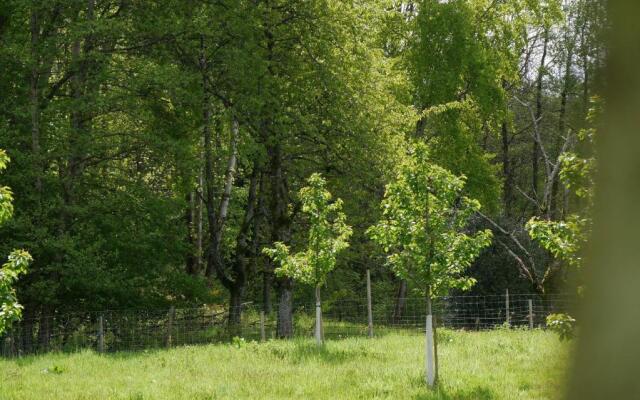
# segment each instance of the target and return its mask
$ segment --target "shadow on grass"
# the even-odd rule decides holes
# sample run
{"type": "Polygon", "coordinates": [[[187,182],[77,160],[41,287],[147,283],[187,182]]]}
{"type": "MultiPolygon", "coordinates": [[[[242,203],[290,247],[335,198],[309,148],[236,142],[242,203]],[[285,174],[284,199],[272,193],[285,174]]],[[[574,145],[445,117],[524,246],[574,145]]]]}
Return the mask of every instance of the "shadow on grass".
{"type": "Polygon", "coordinates": [[[338,364],[372,356],[366,348],[358,346],[351,349],[329,349],[326,345],[318,346],[314,342],[302,341],[296,341],[294,346],[281,347],[281,346],[271,348],[270,353],[274,356],[283,360],[298,364],[316,360],[323,363],[332,364],[338,364]]]}
{"type": "Polygon", "coordinates": [[[488,388],[479,386],[470,389],[458,390],[451,390],[438,386],[436,389],[427,393],[421,394],[414,396],[413,400],[491,400],[496,398],[494,392],[488,388]]]}

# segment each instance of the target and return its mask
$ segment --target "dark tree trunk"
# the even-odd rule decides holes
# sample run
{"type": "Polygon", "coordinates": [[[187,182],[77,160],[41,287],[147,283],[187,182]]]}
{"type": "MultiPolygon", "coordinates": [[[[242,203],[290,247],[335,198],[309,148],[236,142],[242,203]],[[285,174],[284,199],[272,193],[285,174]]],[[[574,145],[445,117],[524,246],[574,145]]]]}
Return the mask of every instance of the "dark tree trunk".
{"type": "Polygon", "coordinates": [[[194,237],[194,216],[195,212],[194,207],[194,195],[192,191],[187,196],[186,200],[187,202],[187,206],[185,212],[185,221],[187,233],[186,236],[186,241],[189,246],[185,261],[187,274],[192,275],[197,275],[199,271],[197,265],[197,256],[195,253],[196,245],[196,241],[194,237]]]}
{"type": "Polygon", "coordinates": [[[242,302],[244,291],[244,286],[238,285],[230,288],[230,295],[229,316],[228,323],[231,328],[240,325],[241,321],[242,307],[242,302]]]}
{"type": "Polygon", "coordinates": [[[263,310],[266,314],[270,314],[273,310],[271,298],[272,294],[271,295],[272,289],[272,276],[271,272],[265,269],[263,272],[263,285],[262,292],[263,306],[263,310]]]}
{"type": "MultiPolygon", "coordinates": [[[[272,223],[271,243],[282,242],[286,243],[289,239],[289,232],[291,221],[288,212],[288,189],[282,163],[282,148],[280,142],[268,148],[269,162],[270,166],[271,200],[271,225],[272,223]]],[[[277,328],[279,337],[291,337],[293,332],[292,319],[292,292],[293,282],[288,278],[277,278],[279,300],[278,313],[278,326],[277,328]]]]}
{"type": "Polygon", "coordinates": [[[255,257],[254,250],[254,244],[251,238],[251,228],[255,226],[254,222],[256,210],[258,181],[260,174],[258,161],[254,165],[250,181],[249,193],[244,216],[236,240],[236,245],[235,258],[229,279],[224,279],[223,282],[230,293],[230,309],[228,322],[230,326],[236,325],[240,323],[241,315],[241,306],[248,277],[251,258],[255,257]]]}
{"type": "Polygon", "coordinates": [[[277,333],[278,338],[291,338],[293,334],[293,283],[291,279],[287,278],[279,279],[279,299],[278,310],[277,333]]]}
{"type": "Polygon", "coordinates": [[[395,304],[392,316],[392,323],[397,324],[401,322],[404,312],[406,302],[407,286],[407,280],[401,280],[397,291],[395,304]]]}
{"type": "Polygon", "coordinates": [[[504,182],[503,195],[504,213],[508,218],[511,214],[512,203],[513,195],[513,175],[511,167],[509,150],[510,146],[509,134],[506,121],[502,123],[501,133],[502,139],[502,154],[503,172],[504,182]]]}

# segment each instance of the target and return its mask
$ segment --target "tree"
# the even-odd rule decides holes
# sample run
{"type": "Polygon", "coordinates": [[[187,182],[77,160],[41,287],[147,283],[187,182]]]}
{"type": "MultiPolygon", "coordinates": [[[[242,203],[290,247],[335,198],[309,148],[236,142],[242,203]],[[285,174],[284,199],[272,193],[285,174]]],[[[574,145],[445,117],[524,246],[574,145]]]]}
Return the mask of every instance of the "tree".
{"type": "Polygon", "coordinates": [[[437,344],[433,338],[431,301],[434,297],[444,295],[452,288],[467,289],[474,285],[475,280],[463,274],[484,247],[490,245],[492,234],[487,230],[472,234],[466,233],[465,229],[469,219],[480,207],[480,202],[462,195],[466,178],[456,176],[439,166],[432,163],[426,145],[418,143],[403,163],[399,165],[395,181],[387,185],[384,199],[382,203],[383,218],[368,231],[375,242],[383,246],[388,255],[388,263],[397,276],[414,284],[427,299],[427,365],[426,376],[428,385],[433,386],[437,378],[437,344]],[[435,359],[432,364],[431,353],[435,359]]]}
{"type": "Polygon", "coordinates": [[[288,246],[281,242],[276,242],[274,248],[264,248],[264,253],[271,257],[280,267],[275,270],[276,275],[285,276],[315,287],[316,307],[316,316],[315,337],[318,345],[322,345],[322,317],[320,289],[325,282],[328,274],[335,268],[337,255],[349,246],[348,240],[352,233],[351,227],[346,224],[346,217],[342,210],[342,199],[331,202],[332,196],[330,192],[326,190],[326,182],[319,173],[313,173],[307,181],[308,186],[301,189],[299,193],[303,213],[308,217],[309,228],[307,249],[291,255],[288,246]]]}
{"type": "MultiPolygon", "coordinates": [[[[18,302],[15,290],[13,286],[20,275],[26,273],[27,266],[32,260],[30,254],[23,250],[15,250],[8,256],[8,260],[0,269],[0,336],[4,333],[12,323],[20,319],[22,314],[22,307],[18,302]]],[[[6,221],[13,215],[12,192],[8,187],[0,186],[0,224],[6,221]]],[[[5,169],[9,159],[5,151],[0,149],[0,171],[5,169]]]]}
{"type": "Polygon", "coordinates": [[[536,217],[531,218],[526,225],[529,235],[554,256],[558,262],[564,262],[569,266],[582,269],[582,253],[588,239],[591,235],[593,223],[592,219],[593,201],[595,190],[596,156],[593,152],[596,130],[595,125],[602,110],[602,106],[597,98],[594,98],[593,106],[587,118],[591,126],[580,131],[578,135],[579,140],[590,154],[582,156],[572,151],[562,153],[559,158],[560,171],[559,173],[560,179],[565,186],[572,191],[580,202],[578,209],[559,220],[543,219],[536,217]]]}

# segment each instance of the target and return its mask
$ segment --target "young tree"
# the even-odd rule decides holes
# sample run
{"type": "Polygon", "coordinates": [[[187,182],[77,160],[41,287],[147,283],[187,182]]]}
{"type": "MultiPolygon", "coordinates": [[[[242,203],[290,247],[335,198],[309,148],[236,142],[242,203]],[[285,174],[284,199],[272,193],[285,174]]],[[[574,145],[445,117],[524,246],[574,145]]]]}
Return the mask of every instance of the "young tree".
{"type": "Polygon", "coordinates": [[[318,173],[313,173],[307,181],[308,185],[300,190],[299,195],[302,205],[302,210],[308,217],[309,228],[307,249],[291,255],[289,248],[283,242],[276,242],[274,248],[266,248],[262,251],[272,258],[280,267],[275,270],[276,275],[285,276],[315,287],[316,307],[316,316],[315,337],[318,345],[322,344],[321,322],[322,318],[320,287],[326,280],[327,275],[335,268],[337,255],[349,246],[348,240],[352,233],[351,227],[346,224],[346,217],[342,210],[342,199],[331,202],[332,196],[330,192],[326,190],[326,180],[318,173]]]}
{"type": "Polygon", "coordinates": [[[383,246],[388,255],[388,262],[397,276],[414,284],[427,298],[426,335],[426,379],[429,386],[433,386],[437,379],[437,345],[433,333],[431,301],[434,297],[444,295],[452,288],[468,289],[476,282],[463,274],[479,254],[491,241],[491,232],[487,230],[472,234],[464,232],[468,220],[480,207],[480,202],[462,195],[466,178],[456,176],[441,167],[431,163],[427,147],[420,143],[398,168],[396,180],[387,185],[384,199],[382,203],[383,218],[368,231],[375,242],[383,246]]]}
{"type": "MultiPolygon", "coordinates": [[[[4,333],[12,323],[20,319],[22,307],[18,302],[13,284],[17,280],[19,275],[25,273],[28,265],[31,260],[31,256],[25,250],[15,250],[10,254],[6,263],[0,267],[0,335],[4,333]]],[[[12,192],[8,187],[0,186],[0,224],[10,218],[13,213],[12,198],[12,192]]],[[[0,171],[5,169],[9,159],[4,150],[0,150],[0,171]]]]}

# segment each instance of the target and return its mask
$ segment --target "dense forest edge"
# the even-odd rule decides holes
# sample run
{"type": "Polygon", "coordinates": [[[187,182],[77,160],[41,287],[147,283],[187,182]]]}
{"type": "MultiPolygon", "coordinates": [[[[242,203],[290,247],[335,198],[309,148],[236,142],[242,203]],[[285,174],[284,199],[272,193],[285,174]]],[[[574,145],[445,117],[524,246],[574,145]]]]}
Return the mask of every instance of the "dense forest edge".
{"type": "Polygon", "coordinates": [[[603,106],[606,12],[602,1],[453,0],[447,1],[328,0],[154,1],[131,0],[5,1],[0,4],[0,139],[3,200],[12,200],[11,214],[0,206],[0,254],[6,255],[25,248],[33,259],[15,285],[24,321],[45,317],[37,332],[46,340],[46,319],[65,312],[180,307],[225,303],[233,311],[249,301],[290,321],[295,304],[311,304],[322,286],[323,302],[365,297],[366,271],[370,271],[376,298],[398,302],[424,290],[389,266],[386,248],[398,245],[384,237],[386,210],[404,202],[392,199],[415,174],[442,179],[442,186],[455,189],[442,213],[461,209],[460,236],[480,239],[448,294],[535,293],[542,297],[565,291],[568,283],[580,287],[580,252],[589,232],[596,155],[592,145],[603,106]],[[281,266],[265,251],[282,243],[294,251],[303,251],[315,226],[305,211],[304,192],[314,174],[321,177],[349,227],[349,239],[324,279],[307,286],[275,271],[281,266]]]}

